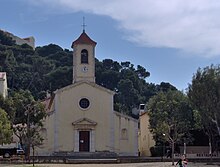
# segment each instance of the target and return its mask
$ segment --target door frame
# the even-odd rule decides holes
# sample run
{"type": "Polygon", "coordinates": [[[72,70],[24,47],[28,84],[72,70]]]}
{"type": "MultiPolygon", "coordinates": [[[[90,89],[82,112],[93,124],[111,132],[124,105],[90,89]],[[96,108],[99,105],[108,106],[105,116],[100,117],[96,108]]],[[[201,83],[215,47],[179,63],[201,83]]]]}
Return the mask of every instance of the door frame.
{"type": "Polygon", "coordinates": [[[83,131],[79,131],[79,152],[90,152],[90,131],[88,130],[81,130],[83,131]]]}
{"type": "Polygon", "coordinates": [[[90,140],[89,143],[90,141],[89,145],[90,149],[89,147],[89,152],[95,152],[95,129],[75,129],[74,132],[74,152],[80,152],[79,149],[79,132],[82,131],[87,131],[91,132],[89,133],[90,137],[89,135],[90,140]]]}

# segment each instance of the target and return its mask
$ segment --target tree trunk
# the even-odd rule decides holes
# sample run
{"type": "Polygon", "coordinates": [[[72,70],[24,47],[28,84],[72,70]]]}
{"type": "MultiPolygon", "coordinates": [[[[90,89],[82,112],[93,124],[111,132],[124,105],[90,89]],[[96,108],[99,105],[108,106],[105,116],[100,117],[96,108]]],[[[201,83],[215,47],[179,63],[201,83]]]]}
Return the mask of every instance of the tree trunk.
{"type": "Polygon", "coordinates": [[[211,165],[212,163],[212,146],[211,139],[209,139],[209,150],[210,160],[211,165]]]}
{"type": "Polygon", "coordinates": [[[35,152],[34,146],[32,146],[33,154],[32,160],[33,162],[33,166],[35,166],[34,162],[35,152]]]}
{"type": "Polygon", "coordinates": [[[174,165],[174,141],[172,139],[171,143],[172,141],[172,165],[174,165]]]}
{"type": "Polygon", "coordinates": [[[27,148],[27,154],[28,162],[30,165],[30,143],[28,143],[27,148]]]}
{"type": "Polygon", "coordinates": [[[215,119],[212,119],[212,123],[213,121],[216,125],[218,132],[219,137],[220,135],[220,127],[218,123],[218,120],[216,114],[214,115],[215,119]]]}

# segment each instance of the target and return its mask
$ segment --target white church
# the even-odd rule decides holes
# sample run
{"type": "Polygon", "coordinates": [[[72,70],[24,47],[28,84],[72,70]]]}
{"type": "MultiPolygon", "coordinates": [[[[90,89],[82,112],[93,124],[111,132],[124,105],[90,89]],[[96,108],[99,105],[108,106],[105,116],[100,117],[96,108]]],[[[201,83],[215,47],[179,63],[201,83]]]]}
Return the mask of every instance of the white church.
{"type": "Polygon", "coordinates": [[[105,152],[114,153],[120,156],[138,156],[138,120],[115,111],[114,112],[113,105],[114,92],[96,84],[95,81],[95,48],[97,43],[90,38],[83,29],[82,34],[72,43],[73,53],[73,80],[72,84],[55,91],[53,95],[46,100],[47,110],[48,115],[45,120],[44,127],[42,130],[42,134],[44,138],[44,144],[36,151],[37,155],[52,155],[61,153],[64,154],[84,153],[86,154],[98,152],[100,153],[105,152]]]}

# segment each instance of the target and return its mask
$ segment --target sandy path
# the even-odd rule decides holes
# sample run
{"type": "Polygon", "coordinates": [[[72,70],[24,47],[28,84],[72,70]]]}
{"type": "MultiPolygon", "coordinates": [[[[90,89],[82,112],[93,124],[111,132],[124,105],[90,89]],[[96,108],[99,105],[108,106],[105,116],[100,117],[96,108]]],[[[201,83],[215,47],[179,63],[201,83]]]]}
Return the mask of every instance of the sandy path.
{"type": "MultiPolygon", "coordinates": [[[[37,164],[34,166],[39,167],[173,167],[170,162],[163,163],[159,162],[160,163],[157,162],[153,163],[142,163],[120,164],[37,164]]],[[[219,167],[219,165],[208,165],[204,163],[190,163],[189,162],[188,167],[219,167]]],[[[18,165],[0,164],[0,167],[31,167],[31,165],[18,165]]]]}

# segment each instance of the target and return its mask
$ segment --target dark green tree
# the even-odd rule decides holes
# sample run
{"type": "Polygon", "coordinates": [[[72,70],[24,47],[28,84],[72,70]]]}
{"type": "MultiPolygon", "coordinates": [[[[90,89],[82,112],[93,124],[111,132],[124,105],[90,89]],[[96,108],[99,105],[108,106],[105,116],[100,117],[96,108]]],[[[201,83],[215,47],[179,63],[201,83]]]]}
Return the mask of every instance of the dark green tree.
{"type": "Polygon", "coordinates": [[[0,108],[0,144],[7,144],[11,142],[12,134],[11,122],[9,120],[7,116],[7,114],[4,110],[0,108]]]}
{"type": "MultiPolygon", "coordinates": [[[[214,146],[216,141],[215,142],[217,135],[219,138],[220,134],[220,66],[218,65],[216,66],[212,65],[202,69],[200,68],[198,69],[196,73],[193,77],[192,82],[189,86],[188,93],[189,98],[191,101],[196,110],[195,113],[197,117],[197,121],[201,127],[205,132],[208,135],[210,143],[214,146]]],[[[215,149],[213,146],[213,150],[215,149]]]]}
{"type": "MultiPolygon", "coordinates": [[[[40,131],[43,125],[43,119],[44,119],[46,115],[45,108],[42,102],[38,101],[36,101],[29,91],[20,90],[18,91],[14,91],[10,92],[10,97],[5,99],[4,100],[1,96],[0,99],[1,108],[4,108],[7,113],[9,113],[8,116],[10,119],[10,127],[13,127],[13,131],[15,135],[19,138],[20,143],[24,149],[26,146],[27,155],[29,155],[30,146],[34,147],[38,145],[41,140],[42,142],[42,138],[40,135],[40,131]]],[[[5,125],[7,125],[6,122],[5,125]]]]}
{"type": "Polygon", "coordinates": [[[146,78],[150,76],[150,73],[148,71],[147,72],[145,68],[139,65],[138,64],[136,72],[139,78],[145,79],[146,78]]]}
{"type": "MultiPolygon", "coordinates": [[[[72,84],[72,78],[73,52],[67,49],[63,49],[59,46],[54,44],[50,44],[46,46],[38,47],[34,50],[26,45],[21,46],[5,42],[4,45],[0,43],[0,71],[7,71],[8,87],[13,91],[19,91],[20,89],[29,90],[34,97],[35,100],[45,98],[47,93],[52,92],[58,89],[66,86],[72,84]]],[[[100,62],[97,58],[95,61],[95,69],[96,83],[111,90],[117,92],[114,99],[115,109],[120,112],[125,112],[128,114],[133,116],[131,112],[132,108],[138,108],[140,103],[146,103],[149,99],[151,97],[161,91],[168,91],[173,86],[168,83],[157,85],[151,83],[147,83],[146,80],[150,73],[143,67],[139,65],[136,68],[131,62],[127,61],[119,63],[119,62],[109,59],[105,59],[100,62]],[[123,85],[128,84],[132,89],[127,92],[127,88],[123,85]]],[[[3,37],[0,36],[0,40],[4,41],[5,36],[3,37]]]]}
{"type": "Polygon", "coordinates": [[[5,99],[0,93],[0,108],[4,110],[7,114],[8,118],[10,121],[11,122],[13,122],[15,117],[15,110],[14,105],[12,99],[7,97],[5,99]]]}
{"type": "Polygon", "coordinates": [[[0,44],[2,45],[6,45],[11,46],[15,44],[15,40],[14,42],[11,37],[8,35],[7,34],[7,33],[1,30],[0,31],[0,44]]]}
{"type": "Polygon", "coordinates": [[[170,142],[172,146],[172,164],[174,164],[174,144],[177,143],[181,143],[189,141],[189,130],[192,128],[191,125],[193,119],[192,114],[193,111],[190,105],[188,98],[182,92],[176,91],[171,91],[171,90],[167,92],[161,92],[158,94],[152,97],[147,104],[147,111],[149,114],[150,120],[149,118],[151,132],[153,133],[153,136],[156,141],[163,141],[163,139],[170,142]]]}
{"type": "Polygon", "coordinates": [[[51,56],[52,55],[58,53],[56,52],[61,52],[64,50],[59,46],[54,44],[50,44],[42,47],[36,47],[36,52],[43,57],[51,56]]]}

